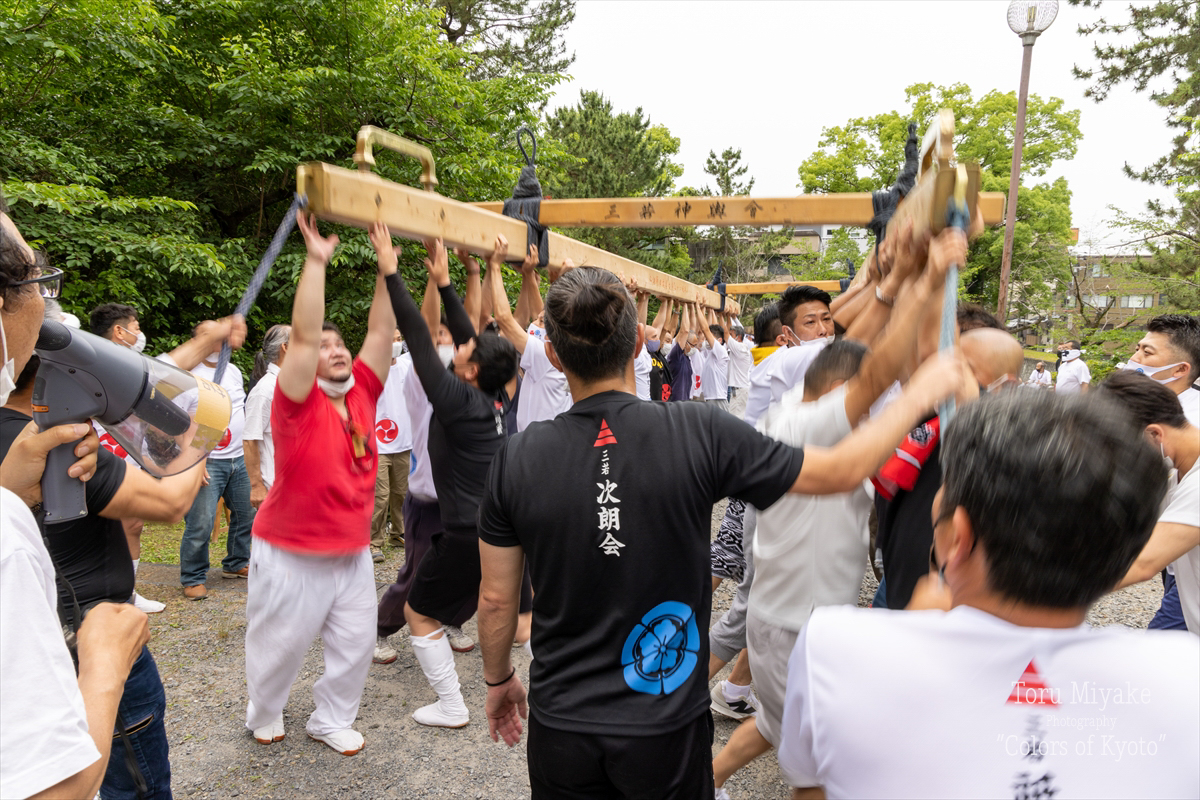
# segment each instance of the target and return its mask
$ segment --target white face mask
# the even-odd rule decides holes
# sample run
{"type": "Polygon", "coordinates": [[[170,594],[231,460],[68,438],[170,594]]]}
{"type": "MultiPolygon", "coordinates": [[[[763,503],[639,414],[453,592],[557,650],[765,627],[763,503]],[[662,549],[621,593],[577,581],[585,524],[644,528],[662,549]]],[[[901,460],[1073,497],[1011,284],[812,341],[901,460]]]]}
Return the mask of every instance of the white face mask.
{"type": "Polygon", "coordinates": [[[1132,360],[1126,363],[1118,365],[1117,369],[1132,371],[1145,375],[1159,384],[1164,385],[1171,383],[1176,379],[1173,376],[1162,379],[1154,377],[1156,375],[1164,371],[1170,371],[1187,362],[1178,362],[1157,367],[1138,363],[1132,360]]]}
{"type": "Polygon", "coordinates": [[[0,369],[0,405],[6,404],[10,395],[16,388],[15,379],[16,375],[15,368],[15,359],[9,358],[7,348],[7,339],[3,329],[2,313],[0,316],[0,342],[2,342],[3,358],[3,365],[0,369]]]}
{"type": "Polygon", "coordinates": [[[437,345],[437,351],[440,359],[445,367],[448,367],[453,360],[455,349],[453,345],[437,345]]]}
{"type": "Polygon", "coordinates": [[[398,359],[402,355],[405,349],[404,342],[402,341],[394,341],[392,345],[392,359],[398,359]]]}
{"type": "Polygon", "coordinates": [[[136,335],[136,339],[134,344],[130,346],[130,349],[137,353],[143,353],[147,340],[145,334],[139,330],[136,335]]]}
{"type": "Polygon", "coordinates": [[[1077,358],[1081,355],[1081,351],[1072,349],[1068,350],[1062,351],[1062,361],[1065,363],[1073,360],[1077,358]]]}
{"type": "Polygon", "coordinates": [[[318,377],[317,381],[318,387],[330,397],[335,398],[345,396],[353,387],[355,383],[355,377],[353,375],[342,381],[333,381],[318,377]]]}

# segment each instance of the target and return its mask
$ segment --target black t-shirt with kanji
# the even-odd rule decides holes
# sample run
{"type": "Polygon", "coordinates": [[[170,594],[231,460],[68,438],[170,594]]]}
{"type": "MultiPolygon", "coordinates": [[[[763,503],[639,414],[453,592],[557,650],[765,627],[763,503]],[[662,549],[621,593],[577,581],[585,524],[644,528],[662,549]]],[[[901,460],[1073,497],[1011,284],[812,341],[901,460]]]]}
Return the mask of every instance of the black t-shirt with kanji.
{"type": "Polygon", "coordinates": [[[613,391],[586,397],[552,420],[533,424],[503,446],[493,462],[479,516],[480,539],[493,546],[522,546],[533,577],[534,590],[530,705],[538,720],[547,727],[583,733],[630,736],[657,736],[688,724],[708,708],[708,631],[711,607],[709,550],[712,504],[729,495],[766,508],[796,482],[804,452],[767,438],[740,420],[706,403],[647,403],[630,394],[613,391]]]}

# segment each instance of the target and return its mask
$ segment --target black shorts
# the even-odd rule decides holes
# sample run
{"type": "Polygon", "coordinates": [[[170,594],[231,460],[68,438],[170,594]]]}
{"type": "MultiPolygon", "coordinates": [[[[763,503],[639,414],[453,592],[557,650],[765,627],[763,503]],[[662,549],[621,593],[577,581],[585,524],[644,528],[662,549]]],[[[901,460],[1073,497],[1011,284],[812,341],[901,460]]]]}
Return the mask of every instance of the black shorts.
{"type": "Polygon", "coordinates": [[[707,710],[692,722],[670,733],[647,737],[586,734],[569,732],[543,726],[532,713],[528,721],[527,759],[533,800],[565,799],[572,800],[623,798],[630,800],[712,800],[714,793],[712,758],[714,727],[711,712],[707,710]]]}
{"type": "MultiPolygon", "coordinates": [[[[407,600],[412,609],[422,615],[444,622],[470,619],[477,605],[481,578],[478,533],[439,531],[433,535],[429,548],[418,566],[407,600]]],[[[526,613],[532,609],[532,588],[527,559],[523,576],[519,612],[526,613]]]]}

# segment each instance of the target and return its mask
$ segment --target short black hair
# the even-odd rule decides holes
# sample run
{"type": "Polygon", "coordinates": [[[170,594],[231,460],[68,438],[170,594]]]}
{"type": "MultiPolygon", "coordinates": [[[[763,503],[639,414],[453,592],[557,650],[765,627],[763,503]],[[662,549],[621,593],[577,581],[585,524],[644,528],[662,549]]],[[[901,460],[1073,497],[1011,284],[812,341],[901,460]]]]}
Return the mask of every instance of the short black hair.
{"type": "Polygon", "coordinates": [[[475,337],[476,346],[468,361],[477,365],[478,369],[477,382],[481,390],[490,394],[498,392],[516,373],[519,360],[514,345],[509,341],[493,332],[486,331],[475,337]]]}
{"type": "Polygon", "coordinates": [[[1179,429],[1187,426],[1187,420],[1178,397],[1172,390],[1143,374],[1128,369],[1112,373],[1098,388],[1097,395],[1113,400],[1127,411],[1134,422],[1143,429],[1152,423],[1179,429]]]}
{"type": "Polygon", "coordinates": [[[6,304],[11,304],[13,295],[27,287],[12,284],[29,279],[37,269],[45,266],[45,256],[39,251],[35,251],[32,261],[26,250],[12,237],[4,233],[3,228],[0,228],[0,293],[6,304]]]}
{"type": "Polygon", "coordinates": [[[92,310],[89,316],[89,327],[92,334],[105,338],[110,338],[111,331],[115,326],[129,321],[138,319],[138,313],[136,309],[128,305],[116,303],[107,303],[98,306],[92,310]]]}
{"type": "Polygon", "coordinates": [[[1037,607],[1063,609],[1086,607],[1105,594],[1124,576],[1152,533],[1166,489],[1167,474],[1161,457],[1123,411],[1101,397],[1018,391],[992,394],[961,408],[943,434],[941,457],[944,476],[942,514],[949,515],[957,507],[964,508],[987,561],[987,586],[1002,597],[1037,607]],[[1036,486],[1038,497],[1032,502],[1029,493],[1036,486]],[[1019,442],[1035,442],[1035,447],[1020,446],[1019,442]]]}
{"type": "Polygon", "coordinates": [[[818,397],[826,393],[834,382],[848,380],[857,374],[868,349],[863,343],[852,340],[838,339],[822,349],[805,373],[804,392],[805,396],[818,397]]]}
{"type": "Polygon", "coordinates": [[[1172,346],[1190,366],[1189,379],[1193,384],[1200,375],[1200,318],[1183,314],[1167,314],[1152,318],[1147,324],[1147,331],[1166,335],[1172,346]]]}
{"type": "Polygon", "coordinates": [[[811,286],[801,285],[789,287],[784,291],[778,304],[778,311],[781,325],[794,327],[794,319],[796,310],[799,305],[811,302],[821,302],[827,307],[831,304],[832,299],[829,293],[811,286]]]}
{"type": "Polygon", "coordinates": [[[725,336],[724,329],[720,325],[710,324],[709,326],[709,330],[716,338],[720,339],[722,343],[725,341],[725,336]]]}
{"type": "Polygon", "coordinates": [[[321,329],[322,332],[330,331],[336,333],[339,337],[345,339],[339,327],[334,323],[328,320],[324,320],[321,329]]]}
{"type": "Polygon", "coordinates": [[[779,319],[778,303],[769,303],[760,309],[755,316],[753,325],[755,344],[759,346],[766,346],[775,342],[778,336],[782,334],[782,324],[779,319]]]}
{"type": "Polygon", "coordinates": [[[991,328],[1004,330],[1004,328],[993,314],[978,304],[968,303],[960,303],[957,310],[957,321],[960,333],[982,328],[991,328]]]}
{"type": "Polygon", "coordinates": [[[547,335],[564,370],[586,381],[594,381],[621,375],[634,354],[637,338],[636,308],[628,292],[618,278],[608,271],[593,267],[580,267],[568,271],[550,286],[545,298],[544,315],[547,335]]]}

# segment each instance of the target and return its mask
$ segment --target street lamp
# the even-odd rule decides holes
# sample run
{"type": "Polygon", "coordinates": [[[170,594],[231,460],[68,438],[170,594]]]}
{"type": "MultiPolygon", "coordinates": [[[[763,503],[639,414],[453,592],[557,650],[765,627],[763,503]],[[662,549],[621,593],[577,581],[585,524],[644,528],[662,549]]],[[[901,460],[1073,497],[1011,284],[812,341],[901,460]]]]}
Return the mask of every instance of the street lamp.
{"type": "Polygon", "coordinates": [[[997,315],[1002,323],[1007,325],[1007,299],[1013,244],[1013,238],[1025,125],[1029,78],[1033,46],[1038,36],[1050,27],[1058,12],[1058,0],[1012,0],[1008,6],[1007,18],[1010,29],[1021,37],[1023,45],[1023,53],[1018,105],[1003,249],[997,315]]]}

